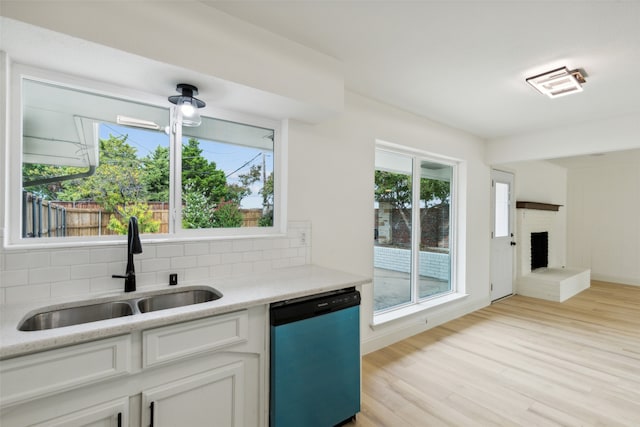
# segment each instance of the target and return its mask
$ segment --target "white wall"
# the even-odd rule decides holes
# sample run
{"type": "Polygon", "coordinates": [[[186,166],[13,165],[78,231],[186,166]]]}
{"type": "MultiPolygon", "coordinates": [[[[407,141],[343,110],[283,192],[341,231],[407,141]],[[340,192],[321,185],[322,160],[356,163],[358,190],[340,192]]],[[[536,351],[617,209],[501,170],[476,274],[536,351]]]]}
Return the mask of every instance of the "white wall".
{"type": "Polygon", "coordinates": [[[640,286],[640,151],[615,153],[591,159],[591,161],[571,166],[568,171],[568,199],[567,203],[568,241],[568,264],[591,268],[591,279],[631,284],[640,286]]]}
{"type": "Polygon", "coordinates": [[[313,243],[313,263],[371,277],[373,270],[373,193],[375,140],[379,139],[462,160],[459,192],[461,197],[458,217],[461,240],[458,247],[461,266],[458,276],[469,297],[465,299],[395,322],[371,329],[372,311],[372,286],[363,288],[363,326],[362,330],[365,352],[426,329],[426,319],[431,327],[486,305],[489,301],[489,168],[482,162],[484,146],[480,140],[467,134],[401,111],[352,93],[347,93],[344,115],[317,125],[309,125],[298,122],[291,122],[289,153],[290,174],[289,193],[289,218],[293,220],[309,219],[312,223],[313,243]]]}
{"type": "Polygon", "coordinates": [[[587,122],[577,125],[535,132],[492,140],[488,141],[486,155],[487,164],[500,164],[523,161],[549,159],[640,148],[640,113],[636,113],[597,121],[587,122]]]}
{"type": "MultiPolygon", "coordinates": [[[[195,261],[199,274],[194,280],[203,280],[221,273],[233,274],[245,268],[278,268],[285,264],[308,262],[310,256],[313,263],[370,277],[373,271],[373,206],[374,146],[376,139],[404,145],[460,161],[459,174],[457,224],[458,282],[466,297],[405,319],[372,328],[372,286],[363,286],[363,338],[366,352],[483,307],[489,303],[489,169],[484,163],[484,143],[478,138],[354,94],[346,93],[344,111],[316,125],[291,119],[289,130],[288,218],[292,224],[310,224],[312,241],[300,247],[295,229],[281,239],[234,241],[228,246],[231,256],[219,255],[219,245],[183,244],[164,246],[149,245],[145,255],[139,259],[148,267],[147,279],[141,278],[142,285],[164,278],[154,273],[153,266],[175,263],[176,268],[188,269],[195,261]],[[277,253],[277,261],[262,263],[254,257],[273,257],[272,249],[277,253]],[[206,269],[207,256],[215,268],[206,269]],[[244,255],[248,253],[251,262],[244,262],[244,255]]],[[[1,250],[0,255],[0,302],[26,295],[41,299],[52,297],[57,292],[83,293],[82,280],[89,279],[101,284],[101,278],[121,269],[123,261],[116,261],[120,249],[109,248],[109,260],[100,261],[101,248],[84,247],[93,266],[84,269],[84,263],[64,265],[64,249],[40,250],[35,255],[1,250]],[[77,280],[67,288],[61,284],[72,276],[77,280]],[[24,256],[26,261],[16,264],[24,256]]],[[[297,57],[298,47],[287,44],[272,43],[269,47],[271,66],[284,56],[293,64],[285,70],[291,78],[285,86],[279,77],[270,76],[263,67],[242,68],[243,73],[253,73],[246,77],[274,90],[306,102],[312,107],[333,108],[336,97],[324,98],[317,93],[323,86],[304,89],[310,78],[302,73],[308,54],[297,57]]],[[[61,10],[55,8],[35,11],[19,2],[10,2],[14,15],[58,28],[65,22],[71,22],[70,31],[117,47],[124,42],[116,30],[103,34],[101,27],[75,22],[90,15],[90,8],[70,2],[61,10]]],[[[194,47],[196,52],[207,50],[205,66],[197,64],[198,72],[211,72],[206,65],[214,62],[218,48],[226,61],[227,71],[245,65],[246,57],[234,58],[230,49],[213,42],[208,46],[205,40],[194,47]]],[[[232,45],[239,43],[247,49],[263,45],[264,33],[225,21],[226,35],[232,45]]],[[[135,27],[142,37],[148,31],[167,30],[154,14],[147,17],[144,9],[133,7],[125,18],[137,24],[126,26],[128,32],[135,27]]],[[[158,49],[147,41],[136,46],[136,53],[157,59],[161,53],[175,63],[184,53],[172,55],[172,49],[158,49]]],[[[120,62],[121,69],[109,78],[116,79],[138,73],[150,61],[137,56],[129,62],[120,62]]],[[[324,82],[334,89],[332,69],[330,65],[312,74],[312,79],[330,73],[324,82]]],[[[65,56],[54,56],[49,64],[56,69],[65,56]]],[[[56,46],[68,53],[69,39],[61,38],[63,46],[56,46]]],[[[144,75],[148,81],[163,75],[162,67],[157,74],[144,75]]],[[[75,47],[96,48],[93,44],[73,42],[75,47]]],[[[219,28],[212,28],[211,37],[220,37],[219,28]]],[[[82,50],[75,49],[74,56],[82,56],[82,50]]],[[[180,19],[179,12],[171,21],[180,19]]],[[[215,105],[215,98],[206,100],[215,105]]]]}

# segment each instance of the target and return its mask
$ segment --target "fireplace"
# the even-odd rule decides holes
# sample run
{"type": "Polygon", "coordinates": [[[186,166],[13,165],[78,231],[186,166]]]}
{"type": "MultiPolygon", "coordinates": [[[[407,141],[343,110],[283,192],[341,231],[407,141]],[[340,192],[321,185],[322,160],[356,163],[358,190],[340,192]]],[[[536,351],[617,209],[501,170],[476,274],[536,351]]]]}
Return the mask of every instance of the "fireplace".
{"type": "Polygon", "coordinates": [[[540,268],[544,268],[548,266],[548,231],[542,232],[533,232],[530,234],[531,254],[531,271],[540,268]]]}
{"type": "Polygon", "coordinates": [[[518,275],[516,282],[516,293],[525,296],[553,301],[562,302],[590,286],[590,270],[586,268],[565,268],[558,245],[561,235],[562,217],[558,215],[558,205],[550,205],[542,203],[522,202],[517,202],[518,215],[517,220],[517,235],[519,239],[516,249],[518,257],[517,261],[518,275]]]}

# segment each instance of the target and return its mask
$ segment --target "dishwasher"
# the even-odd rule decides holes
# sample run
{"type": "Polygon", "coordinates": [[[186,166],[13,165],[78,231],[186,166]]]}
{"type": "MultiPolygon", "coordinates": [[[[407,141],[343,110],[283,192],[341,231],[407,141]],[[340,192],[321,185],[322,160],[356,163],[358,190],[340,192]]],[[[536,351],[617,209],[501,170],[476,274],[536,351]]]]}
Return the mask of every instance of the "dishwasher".
{"type": "Polygon", "coordinates": [[[311,296],[273,303],[270,307],[270,427],[330,427],[350,422],[360,410],[360,325],[359,316],[360,294],[354,287],[311,296]]]}

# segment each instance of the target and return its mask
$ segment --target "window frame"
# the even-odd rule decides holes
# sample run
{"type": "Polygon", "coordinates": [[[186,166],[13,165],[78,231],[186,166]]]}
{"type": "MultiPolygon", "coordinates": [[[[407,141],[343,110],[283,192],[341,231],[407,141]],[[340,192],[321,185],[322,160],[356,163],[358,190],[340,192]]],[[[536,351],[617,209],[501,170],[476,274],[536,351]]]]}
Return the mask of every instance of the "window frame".
{"type": "MultiPolygon", "coordinates": [[[[170,104],[164,95],[157,95],[112,84],[18,63],[14,63],[9,66],[8,105],[6,117],[8,139],[5,141],[6,169],[3,173],[6,180],[4,207],[5,211],[5,230],[3,242],[5,248],[47,248],[113,244],[125,240],[126,236],[55,237],[43,239],[22,238],[21,233],[22,204],[16,201],[21,200],[22,184],[23,137],[22,84],[23,79],[27,79],[93,93],[97,95],[105,96],[167,109],[167,113],[173,117],[175,107],[170,104]]],[[[170,132],[170,177],[171,183],[169,232],[161,234],[143,234],[142,239],[147,242],[229,239],[233,238],[282,236],[286,233],[287,223],[286,201],[287,185],[287,120],[276,120],[248,114],[231,112],[217,108],[210,103],[200,111],[201,116],[254,126],[274,129],[273,169],[274,177],[274,218],[272,227],[253,227],[194,229],[183,229],[174,225],[181,220],[180,211],[173,202],[181,193],[181,187],[175,184],[176,174],[180,172],[181,155],[175,156],[182,151],[176,142],[181,140],[182,128],[176,132],[170,132]]]]}
{"type": "MultiPolygon", "coordinates": [[[[411,259],[412,265],[410,274],[411,300],[407,302],[379,310],[372,307],[373,319],[372,326],[382,324],[465,296],[458,282],[459,243],[458,238],[458,213],[459,199],[458,195],[461,161],[457,159],[381,140],[376,140],[375,147],[375,153],[381,151],[406,156],[411,158],[412,169],[411,174],[412,179],[411,246],[411,259]],[[451,175],[449,214],[449,238],[450,246],[449,250],[450,262],[450,287],[448,291],[420,298],[418,282],[420,277],[418,267],[419,263],[421,227],[420,216],[420,175],[421,165],[423,161],[441,164],[452,168],[451,175]]],[[[374,171],[379,170],[374,161],[374,171]]]]}

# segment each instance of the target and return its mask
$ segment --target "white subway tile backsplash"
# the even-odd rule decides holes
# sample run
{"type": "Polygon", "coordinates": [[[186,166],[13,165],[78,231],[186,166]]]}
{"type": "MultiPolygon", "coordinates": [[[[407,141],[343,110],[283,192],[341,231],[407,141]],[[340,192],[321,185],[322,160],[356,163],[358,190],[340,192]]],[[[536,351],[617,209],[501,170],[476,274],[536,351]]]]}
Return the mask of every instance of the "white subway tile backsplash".
{"type": "Polygon", "coordinates": [[[168,263],[168,259],[164,258],[156,258],[154,259],[149,259],[141,260],[140,264],[141,264],[139,271],[142,272],[155,272],[165,270],[169,267],[168,263]]]}
{"type": "Polygon", "coordinates": [[[27,254],[28,260],[28,266],[30,269],[37,268],[41,268],[50,266],[51,253],[47,251],[34,251],[27,254]]]}
{"type": "Polygon", "coordinates": [[[201,255],[209,253],[209,243],[188,243],[185,246],[184,256],[188,256],[201,255]]]}
{"type": "Polygon", "coordinates": [[[143,253],[135,256],[138,259],[153,259],[157,257],[156,251],[156,247],[150,244],[145,245],[143,241],[143,253]]]}
{"type": "Polygon", "coordinates": [[[231,264],[219,264],[221,265],[216,265],[209,268],[210,274],[210,278],[211,276],[214,280],[217,278],[223,277],[227,277],[231,276],[232,272],[231,264]]]}
{"type": "Polygon", "coordinates": [[[197,266],[197,256],[184,256],[182,257],[177,257],[171,258],[170,265],[170,269],[184,269],[193,268],[197,266]]]}
{"type": "Polygon", "coordinates": [[[273,247],[276,249],[285,249],[290,247],[290,239],[286,238],[281,238],[283,239],[278,239],[273,242],[273,247]]]}
{"type": "Polygon", "coordinates": [[[18,285],[27,284],[29,279],[29,269],[23,269],[21,270],[5,270],[0,273],[0,285],[5,286],[14,286],[18,285]]]}
{"type": "Polygon", "coordinates": [[[232,264],[232,275],[236,276],[237,275],[241,275],[253,272],[253,264],[251,263],[238,263],[236,264],[232,264]]]}
{"type": "Polygon", "coordinates": [[[235,252],[245,252],[253,250],[253,241],[250,239],[243,239],[241,240],[236,240],[232,241],[232,251],[235,252]]]}
{"type": "Polygon", "coordinates": [[[229,253],[225,253],[221,254],[221,263],[224,264],[234,264],[238,263],[242,261],[242,253],[236,253],[233,252],[229,253]]]}
{"type": "Polygon", "coordinates": [[[96,276],[107,276],[107,264],[102,264],[94,264],[76,265],[70,267],[70,279],[89,279],[96,276]]]}
{"type": "Polygon", "coordinates": [[[221,255],[219,254],[204,254],[206,255],[201,255],[197,257],[197,265],[203,267],[209,267],[215,265],[221,264],[221,255]]]}
{"type": "Polygon", "coordinates": [[[89,281],[85,280],[70,280],[66,281],[51,283],[51,298],[72,296],[85,294],[90,291],[90,285],[89,281]]]}
{"type": "Polygon", "coordinates": [[[58,267],[34,268],[29,270],[29,283],[32,284],[49,283],[61,281],[70,279],[70,268],[66,266],[62,266],[58,267]]]}
{"type": "Polygon", "coordinates": [[[232,252],[233,248],[233,242],[229,240],[219,240],[221,241],[216,241],[210,242],[210,253],[217,254],[232,252]]]}
{"type": "Polygon", "coordinates": [[[260,251],[269,250],[273,248],[273,245],[274,239],[257,239],[253,240],[253,246],[252,250],[256,251],[260,251]]]}
{"type": "Polygon", "coordinates": [[[99,277],[93,278],[89,280],[90,292],[94,294],[98,293],[111,292],[120,290],[123,291],[124,289],[124,280],[120,279],[112,278],[110,274],[108,277],[99,277]]]}
{"type": "Polygon", "coordinates": [[[50,288],[51,290],[50,283],[44,284],[31,284],[9,287],[5,288],[5,298],[7,303],[16,303],[39,300],[45,300],[51,298],[50,288]]]}
{"type": "MultiPolygon", "coordinates": [[[[135,256],[136,279],[138,289],[168,283],[170,273],[178,273],[179,283],[196,284],[214,284],[216,278],[227,277],[253,272],[267,272],[274,269],[311,263],[311,228],[309,223],[295,222],[289,225],[289,229],[285,236],[217,240],[206,242],[200,241],[161,243],[143,242],[143,253],[135,256]]],[[[53,297],[74,296],[81,298],[108,292],[124,292],[124,280],[112,278],[113,274],[125,274],[127,254],[123,244],[104,247],[40,249],[11,251],[0,249],[0,303],[13,303],[32,299],[45,300],[53,297]]]]}
{"type": "Polygon", "coordinates": [[[71,251],[51,252],[51,266],[66,266],[87,264],[91,264],[91,256],[89,251],[71,250],[71,251]]]}
{"type": "Polygon", "coordinates": [[[252,251],[250,252],[244,252],[242,255],[242,261],[245,262],[253,262],[262,260],[262,252],[260,251],[252,251]]]}
{"type": "Polygon", "coordinates": [[[120,261],[126,261],[126,249],[123,245],[123,247],[97,248],[90,249],[90,263],[106,263],[120,261]]]}
{"type": "Polygon", "coordinates": [[[156,255],[158,258],[162,258],[179,257],[184,255],[184,245],[177,244],[173,244],[169,245],[164,244],[156,247],[156,255]]]}
{"type": "Polygon", "coordinates": [[[197,268],[192,268],[185,270],[183,277],[184,282],[189,283],[200,282],[205,281],[203,282],[207,283],[209,278],[209,267],[199,267],[197,268]]]}
{"type": "Polygon", "coordinates": [[[29,269],[29,259],[26,252],[12,252],[5,254],[5,269],[9,271],[12,270],[29,269]]]}

